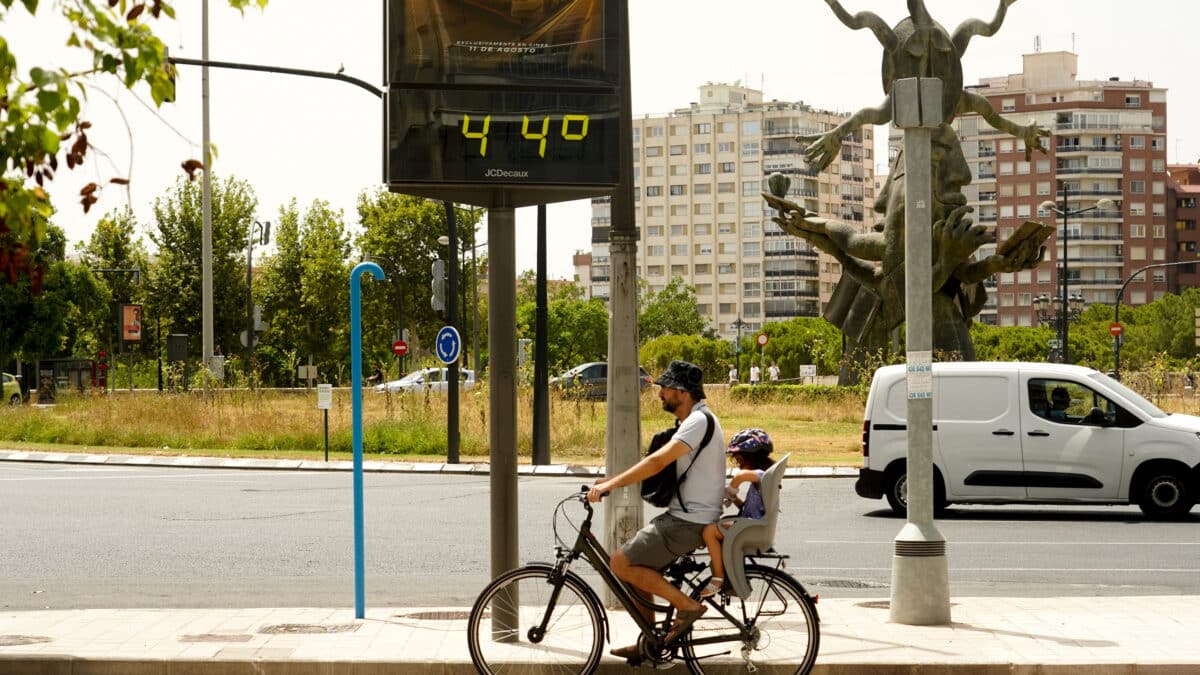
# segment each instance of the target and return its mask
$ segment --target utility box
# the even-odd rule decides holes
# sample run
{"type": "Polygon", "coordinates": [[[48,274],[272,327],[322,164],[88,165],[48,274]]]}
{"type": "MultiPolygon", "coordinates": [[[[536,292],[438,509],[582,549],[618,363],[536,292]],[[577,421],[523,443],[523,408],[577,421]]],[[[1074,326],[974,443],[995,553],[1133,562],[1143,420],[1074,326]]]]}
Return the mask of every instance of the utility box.
{"type": "Polygon", "coordinates": [[[188,357],[188,339],[190,337],[186,334],[171,334],[167,336],[167,361],[186,361],[188,357]]]}

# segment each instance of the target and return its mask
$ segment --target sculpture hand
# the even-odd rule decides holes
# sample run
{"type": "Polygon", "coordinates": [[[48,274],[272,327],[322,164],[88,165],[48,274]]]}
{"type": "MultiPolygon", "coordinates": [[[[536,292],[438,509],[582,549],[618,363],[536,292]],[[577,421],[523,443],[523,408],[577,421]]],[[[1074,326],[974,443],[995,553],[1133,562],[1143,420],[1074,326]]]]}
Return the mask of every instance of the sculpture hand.
{"type": "Polygon", "coordinates": [[[837,129],[821,134],[809,135],[796,137],[796,141],[804,146],[802,151],[811,168],[817,173],[821,172],[838,156],[842,142],[841,132],[837,129]]]}
{"type": "Polygon", "coordinates": [[[1030,161],[1032,152],[1035,148],[1043,154],[1047,153],[1047,149],[1042,143],[1041,139],[1051,136],[1049,130],[1043,129],[1036,121],[1032,120],[1027,126],[1021,127],[1020,138],[1025,142],[1025,160],[1030,161]]]}
{"type": "Polygon", "coordinates": [[[988,257],[986,261],[991,272],[1014,272],[1026,269],[1032,269],[1040,265],[1045,257],[1046,249],[1039,240],[1028,239],[1004,255],[993,255],[988,257]]]}
{"type": "Polygon", "coordinates": [[[779,215],[772,218],[782,229],[796,236],[806,237],[810,234],[824,234],[827,221],[815,217],[816,213],[807,211],[804,207],[789,200],[763,192],[762,195],[769,205],[778,211],[779,215]]]}
{"type": "Polygon", "coordinates": [[[968,214],[974,211],[972,206],[960,206],[952,211],[947,217],[938,221],[933,224],[933,238],[937,245],[938,264],[947,263],[954,267],[971,256],[982,245],[996,242],[995,232],[983,225],[976,225],[968,214]]]}

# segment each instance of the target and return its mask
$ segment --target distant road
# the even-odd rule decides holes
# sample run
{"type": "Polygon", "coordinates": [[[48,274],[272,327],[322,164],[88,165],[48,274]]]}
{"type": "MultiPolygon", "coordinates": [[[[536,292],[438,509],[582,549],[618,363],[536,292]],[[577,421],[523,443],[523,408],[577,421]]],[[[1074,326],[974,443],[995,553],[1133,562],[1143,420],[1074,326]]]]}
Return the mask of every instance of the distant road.
{"type": "MultiPolygon", "coordinates": [[[[1,463],[0,476],[0,609],[130,607],[354,606],[351,474],[1,463]]],[[[937,525],[947,539],[952,594],[1007,596],[1181,594],[1200,595],[1200,512],[1179,523],[1146,522],[1135,507],[956,507],[937,525]]],[[[468,606],[489,577],[488,476],[368,473],[365,496],[368,606],[468,606]]],[[[854,496],[852,479],[788,479],[783,490],[783,519],[776,548],[792,556],[787,568],[814,592],[828,596],[888,598],[893,540],[904,521],[890,516],[883,501],[870,502],[854,496]]],[[[521,478],[519,546],[522,560],[543,560],[552,556],[552,507],[579,486],[580,479],[521,478]]],[[[574,532],[560,521],[560,535],[574,532]]]]}

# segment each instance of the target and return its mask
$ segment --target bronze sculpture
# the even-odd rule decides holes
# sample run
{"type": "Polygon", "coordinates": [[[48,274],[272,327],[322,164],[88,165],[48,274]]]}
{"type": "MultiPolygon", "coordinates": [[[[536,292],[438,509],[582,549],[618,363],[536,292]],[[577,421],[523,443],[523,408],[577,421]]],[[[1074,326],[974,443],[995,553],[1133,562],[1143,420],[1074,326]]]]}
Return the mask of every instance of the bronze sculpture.
{"type": "MultiPolygon", "coordinates": [[[[931,152],[934,262],[933,344],[941,359],[974,360],[975,354],[967,328],[987,300],[982,281],[993,274],[1034,268],[1044,260],[1046,228],[1025,229],[998,253],[976,261],[974,253],[979,246],[997,241],[994,230],[974,223],[961,188],[972,180],[958,137],[950,124],[959,113],[977,112],[996,129],[1024,139],[1026,160],[1034,148],[1047,152],[1040,140],[1050,134],[1035,123],[1020,126],[998,115],[983,96],[962,89],[961,57],[973,35],[993,36],[1014,0],[1002,0],[993,21],[967,20],[951,34],[931,18],[922,0],[907,0],[910,15],[891,29],[874,13],[848,14],[837,0],[825,0],[842,23],[853,29],[869,28],[883,46],[883,87],[887,96],[880,106],[862,109],[835,128],[823,134],[798,137],[811,168],[822,172],[839,153],[842,140],[866,123],[883,124],[891,120],[891,87],[898,78],[935,77],[943,80],[942,123],[933,135],[931,152]]],[[[783,198],[787,187],[762,195],[780,214],[772,219],[786,231],[803,238],[835,258],[843,267],[843,275],[823,314],[847,336],[840,381],[847,384],[858,380],[861,368],[875,354],[887,350],[890,333],[904,321],[904,166],[902,153],[893,160],[888,178],[873,206],[885,219],[876,232],[861,233],[851,225],[826,220],[783,198]]]]}

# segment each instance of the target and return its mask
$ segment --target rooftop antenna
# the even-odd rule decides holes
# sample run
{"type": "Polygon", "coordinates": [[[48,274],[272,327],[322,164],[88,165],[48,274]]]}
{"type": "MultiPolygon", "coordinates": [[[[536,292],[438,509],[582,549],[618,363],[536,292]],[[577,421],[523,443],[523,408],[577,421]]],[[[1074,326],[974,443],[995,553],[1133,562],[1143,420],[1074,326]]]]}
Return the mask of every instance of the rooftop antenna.
{"type": "Polygon", "coordinates": [[[1041,39],[1041,35],[1035,35],[1034,44],[1034,53],[1040,53],[1042,48],[1041,39]]]}
{"type": "Polygon", "coordinates": [[[1072,53],[1076,53],[1076,37],[1074,32],[1072,32],[1072,53]]]}

